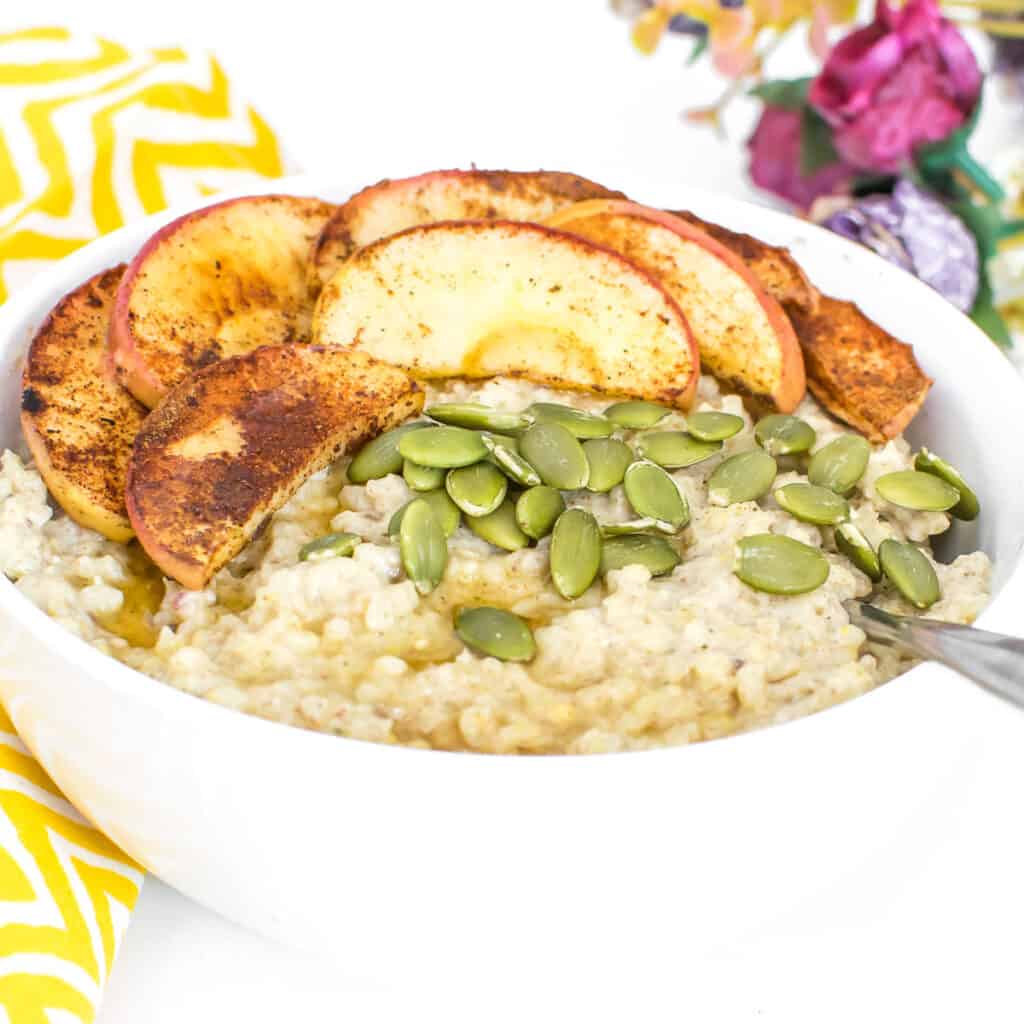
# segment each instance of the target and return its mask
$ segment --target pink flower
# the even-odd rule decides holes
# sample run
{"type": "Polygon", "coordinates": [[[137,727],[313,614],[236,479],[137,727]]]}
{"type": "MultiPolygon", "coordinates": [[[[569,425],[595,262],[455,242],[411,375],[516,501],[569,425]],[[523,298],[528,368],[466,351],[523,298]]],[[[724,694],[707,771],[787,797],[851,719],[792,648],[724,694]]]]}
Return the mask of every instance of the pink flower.
{"type": "Polygon", "coordinates": [[[853,174],[853,169],[841,162],[832,163],[807,176],[801,175],[801,116],[800,112],[766,105],[754,132],[748,142],[751,178],[759,187],[778,195],[802,209],[807,209],[817,197],[844,191],[853,174]]]}
{"type": "Polygon", "coordinates": [[[874,23],[851,33],[836,45],[809,90],[809,101],[833,128],[835,148],[846,162],[862,170],[897,173],[909,160],[918,145],[944,139],[964,123],[974,109],[980,93],[981,75],[974,54],[956,28],[943,18],[934,0],[911,0],[902,8],[890,7],[885,0],[878,0],[874,23]]]}

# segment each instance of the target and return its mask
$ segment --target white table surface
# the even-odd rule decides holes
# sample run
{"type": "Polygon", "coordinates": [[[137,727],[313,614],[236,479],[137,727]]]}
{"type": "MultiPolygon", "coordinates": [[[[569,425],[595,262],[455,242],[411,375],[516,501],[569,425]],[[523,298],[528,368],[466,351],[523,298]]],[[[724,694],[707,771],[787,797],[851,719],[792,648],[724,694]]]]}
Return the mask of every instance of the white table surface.
{"type": "MultiPolygon", "coordinates": [[[[516,992],[476,992],[470,978],[461,992],[410,992],[397,977],[385,988],[346,976],[344,969],[262,939],[211,914],[151,878],[147,881],[118,960],[99,1019],[102,1024],[313,1021],[343,1019],[363,1024],[417,1020],[575,1020],[741,1022],[1024,1021],[1019,955],[1024,927],[1024,840],[1019,791],[1024,774],[1024,717],[992,700],[981,705],[990,722],[990,742],[978,760],[953,767],[948,820],[909,830],[885,853],[829,891],[798,897],[786,916],[679,970],[664,986],[591,1007],[580,993],[533,991],[527,978],[516,992]]],[[[680,110],[711,101],[721,85],[704,69],[683,70],[684,46],[668,46],[651,61],[630,52],[624,23],[610,15],[603,0],[345,0],[274,3],[234,0],[182,0],[161,4],[119,0],[45,0],[0,14],[3,25],[65,24],[136,43],[197,45],[215,50],[237,85],[279,130],[297,167],[363,181],[446,165],[541,166],[597,173],[614,186],[614,168],[640,165],[685,183],[752,198],[738,144],[749,122],[742,107],[735,112],[732,143],[680,120],[680,110]]],[[[809,66],[798,41],[771,65],[778,76],[802,75],[809,66]]]]}

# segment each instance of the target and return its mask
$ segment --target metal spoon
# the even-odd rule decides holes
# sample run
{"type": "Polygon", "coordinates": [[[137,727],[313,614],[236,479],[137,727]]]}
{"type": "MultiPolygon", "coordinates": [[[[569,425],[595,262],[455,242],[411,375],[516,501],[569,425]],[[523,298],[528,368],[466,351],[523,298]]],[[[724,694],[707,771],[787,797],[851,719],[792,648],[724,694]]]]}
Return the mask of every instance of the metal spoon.
{"type": "Polygon", "coordinates": [[[1024,639],[966,626],[907,616],[896,616],[859,600],[844,601],[852,623],[861,629],[872,639],[921,658],[936,661],[960,673],[991,692],[1024,709],[1024,639]]]}

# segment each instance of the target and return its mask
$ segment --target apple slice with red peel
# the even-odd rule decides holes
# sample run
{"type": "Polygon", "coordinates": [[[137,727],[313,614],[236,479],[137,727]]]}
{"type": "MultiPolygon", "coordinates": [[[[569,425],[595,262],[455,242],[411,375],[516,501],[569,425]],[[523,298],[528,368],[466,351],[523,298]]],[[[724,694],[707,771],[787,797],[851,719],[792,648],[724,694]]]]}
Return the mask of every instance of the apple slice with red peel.
{"type": "Polygon", "coordinates": [[[311,246],[335,207],[319,199],[280,195],[261,195],[229,200],[192,212],[166,225],[147,241],[127,269],[119,289],[109,333],[110,356],[120,382],[150,408],[171,388],[191,372],[226,357],[250,351],[263,345],[307,341],[313,302],[306,271],[311,246]]]}
{"type": "Polygon", "coordinates": [[[784,413],[794,410],[805,394],[805,373],[801,350],[792,326],[778,303],[766,293],[744,262],[705,232],[668,213],[622,200],[589,200],[561,210],[549,217],[547,224],[574,233],[624,254],[654,275],[679,304],[689,322],[700,351],[701,363],[719,379],[784,413]]]}
{"type": "Polygon", "coordinates": [[[703,220],[690,211],[665,211],[704,231],[743,261],[767,293],[777,301],[788,315],[813,313],[817,305],[818,293],[788,249],[771,245],[751,235],[734,231],[721,225],[703,220]]]}
{"type": "Polygon", "coordinates": [[[435,171],[404,179],[383,181],[364,189],[340,206],[324,227],[313,251],[312,272],[317,289],[326,282],[355,249],[410,227],[447,220],[479,219],[542,220],[561,207],[589,198],[622,198],[622,194],[571,173],[541,171],[527,172],[474,170],[435,171]]]}
{"type": "Polygon", "coordinates": [[[105,372],[107,330],[118,284],[125,269],[122,265],[96,275],[65,296],[51,311],[31,343],[22,376],[21,419],[25,440],[51,495],[72,519],[112,540],[126,543],[134,535],[124,503],[125,473],[134,438],[149,411],[105,372]]]}
{"type": "Polygon", "coordinates": [[[173,389],[149,416],[136,439],[128,466],[126,496],[128,515],[144,550],[162,571],[188,588],[200,589],[240,551],[272,513],[281,507],[308,477],[335,459],[420,411],[424,398],[422,390],[403,372],[355,351],[299,345],[264,347],[202,368],[173,389]]]}
{"type": "Polygon", "coordinates": [[[532,223],[495,220],[443,222],[409,229],[357,250],[321,291],[313,324],[314,342],[356,348],[402,368],[419,378],[519,376],[547,386],[646,399],[684,408],[692,402],[699,374],[699,358],[685,317],[669,293],[651,274],[623,256],[580,237],[532,223]]]}

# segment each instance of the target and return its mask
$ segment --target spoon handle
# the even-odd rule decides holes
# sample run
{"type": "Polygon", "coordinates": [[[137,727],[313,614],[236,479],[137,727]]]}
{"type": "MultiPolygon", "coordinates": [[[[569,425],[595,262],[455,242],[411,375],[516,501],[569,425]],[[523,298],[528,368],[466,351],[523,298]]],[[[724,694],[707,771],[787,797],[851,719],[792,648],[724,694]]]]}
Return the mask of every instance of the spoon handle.
{"type": "Polygon", "coordinates": [[[894,615],[860,601],[847,601],[846,605],[852,623],[862,629],[872,640],[886,644],[921,658],[936,661],[960,673],[988,690],[1024,709],[1024,639],[1009,636],[966,626],[913,617],[894,615]]]}

